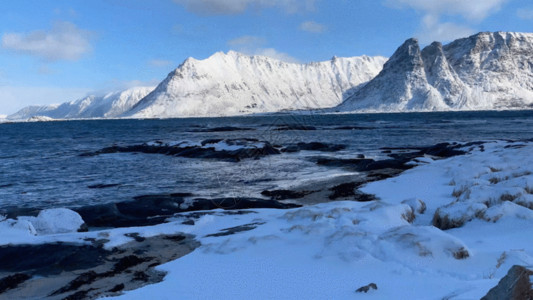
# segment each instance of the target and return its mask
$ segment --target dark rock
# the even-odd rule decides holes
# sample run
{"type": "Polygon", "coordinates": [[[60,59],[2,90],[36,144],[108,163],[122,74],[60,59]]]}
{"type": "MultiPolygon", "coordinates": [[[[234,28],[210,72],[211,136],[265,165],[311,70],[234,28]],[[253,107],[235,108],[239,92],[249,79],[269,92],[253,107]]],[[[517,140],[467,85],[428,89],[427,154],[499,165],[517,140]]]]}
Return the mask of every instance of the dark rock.
{"type": "Polygon", "coordinates": [[[31,278],[31,276],[27,274],[23,273],[17,273],[0,279],[0,294],[8,290],[9,290],[13,289],[17,287],[22,283],[26,281],[31,278]]]}
{"type": "Polygon", "coordinates": [[[210,144],[215,144],[220,142],[224,139],[206,139],[208,140],[203,140],[201,143],[202,147],[203,146],[210,144]]]}
{"type": "Polygon", "coordinates": [[[375,129],[374,127],[370,127],[354,126],[341,126],[339,127],[335,127],[332,129],[337,130],[371,130],[375,129]]]}
{"type": "Polygon", "coordinates": [[[493,288],[481,299],[486,300],[518,299],[533,299],[533,293],[532,284],[530,278],[533,274],[533,271],[523,266],[515,265],[510,268],[507,274],[499,281],[498,285],[493,288]]]}
{"type": "Polygon", "coordinates": [[[345,183],[341,184],[329,189],[330,190],[334,192],[334,193],[329,196],[329,199],[334,200],[338,198],[345,197],[354,196],[355,194],[356,183],[355,182],[351,182],[349,183],[345,183]]]}
{"type": "Polygon", "coordinates": [[[300,142],[300,143],[289,145],[281,149],[281,152],[294,153],[294,152],[305,151],[311,151],[332,152],[336,152],[345,149],[346,147],[345,145],[329,144],[322,143],[318,142],[312,142],[308,143],[300,142]]]}
{"type": "Polygon", "coordinates": [[[254,223],[242,225],[240,226],[223,229],[218,233],[206,235],[206,237],[218,237],[232,235],[236,233],[252,230],[256,228],[260,225],[265,224],[260,222],[258,223],[254,223]]]}
{"type": "Polygon", "coordinates": [[[53,292],[50,296],[61,294],[79,289],[81,286],[92,283],[102,276],[94,271],[89,271],[80,275],[70,282],[65,286],[53,292]]]}
{"type": "Polygon", "coordinates": [[[180,235],[168,235],[163,237],[166,240],[170,240],[175,242],[179,242],[185,240],[186,238],[186,236],[180,235]]]}
{"type": "Polygon", "coordinates": [[[378,288],[376,284],[375,283],[371,283],[369,284],[361,287],[356,290],[357,293],[366,293],[370,291],[371,290],[377,290],[378,288]]]}
{"type": "Polygon", "coordinates": [[[469,257],[470,257],[470,255],[468,251],[463,247],[462,247],[456,251],[453,252],[453,254],[454,258],[459,260],[461,259],[465,259],[469,257]]]}
{"type": "Polygon", "coordinates": [[[370,194],[366,194],[356,189],[364,183],[362,182],[350,182],[341,184],[329,189],[329,190],[334,192],[328,197],[331,201],[340,198],[351,198],[355,201],[361,202],[365,202],[377,200],[375,196],[370,194]]]}
{"type": "Polygon", "coordinates": [[[129,233],[124,235],[127,237],[130,237],[134,239],[134,240],[138,242],[142,242],[146,240],[146,238],[140,236],[139,233],[129,233]]]}
{"type": "Polygon", "coordinates": [[[137,281],[141,281],[146,282],[149,280],[149,276],[144,272],[142,271],[138,271],[134,273],[134,275],[133,280],[137,281]]]}
{"type": "Polygon", "coordinates": [[[88,186],[88,188],[93,189],[100,189],[113,187],[121,185],[119,184],[94,184],[96,185],[92,185],[88,186]]]}
{"type": "Polygon", "coordinates": [[[456,144],[454,145],[447,143],[443,143],[422,149],[421,152],[428,155],[446,158],[459,155],[463,155],[467,152],[462,150],[457,150],[458,146],[464,147],[466,145],[460,145],[456,144]]]}
{"type": "Polygon", "coordinates": [[[275,130],[281,131],[294,130],[300,130],[305,131],[316,130],[316,127],[312,126],[303,125],[299,124],[287,124],[285,125],[281,125],[274,129],[275,130]]]}
{"type": "Polygon", "coordinates": [[[313,191],[302,191],[280,190],[276,190],[268,191],[270,190],[266,190],[261,192],[261,195],[268,197],[269,197],[273,200],[297,199],[302,198],[310,194],[315,192],[313,191]]]}
{"type": "Polygon", "coordinates": [[[144,144],[128,146],[115,146],[104,148],[95,152],[82,154],[79,156],[92,156],[111,153],[136,153],[159,154],[184,157],[203,159],[213,159],[233,162],[237,162],[243,159],[257,159],[269,155],[274,155],[282,153],[265,140],[261,142],[256,139],[243,139],[214,139],[201,141],[202,146],[178,145],[169,145],[161,143],[144,144]],[[242,146],[238,149],[234,150],[222,150],[218,151],[214,149],[214,144],[224,141],[227,145],[242,146]],[[262,145],[262,147],[257,147],[259,141],[262,145]],[[213,147],[208,146],[213,144],[213,147]]]}
{"type": "Polygon", "coordinates": [[[182,194],[161,194],[159,195],[147,195],[135,197],[133,201],[126,201],[115,203],[83,207],[74,209],[75,211],[79,213],[87,225],[94,227],[121,227],[144,226],[153,225],[162,223],[168,218],[177,213],[217,209],[220,208],[227,210],[232,210],[258,208],[271,208],[286,209],[300,206],[293,204],[284,204],[274,200],[268,200],[256,198],[217,198],[213,199],[199,198],[191,199],[186,205],[182,194]]]}
{"type": "Polygon", "coordinates": [[[62,299],[65,300],[82,300],[87,299],[87,295],[91,290],[90,288],[89,290],[79,291],[75,293],[64,298],[62,299]]]}
{"type": "Polygon", "coordinates": [[[85,223],[84,223],[78,228],[77,232],[88,232],[89,230],[89,228],[87,224],[85,223]]]}
{"type": "Polygon", "coordinates": [[[185,225],[195,225],[195,221],[193,220],[185,220],[187,221],[183,221],[182,224],[185,225]]]}
{"type": "Polygon", "coordinates": [[[195,129],[188,131],[191,132],[222,132],[241,131],[249,131],[256,130],[252,128],[238,127],[227,126],[223,126],[221,127],[217,127],[201,129],[195,129]]]}
{"type": "Polygon", "coordinates": [[[300,207],[300,205],[293,204],[289,204],[281,203],[276,201],[253,198],[222,198],[208,199],[196,198],[189,210],[207,210],[216,209],[220,208],[228,210],[244,209],[263,208],[271,208],[284,209],[300,207]]]}
{"type": "Polygon", "coordinates": [[[115,273],[119,273],[140,264],[152,260],[149,258],[141,258],[135,255],[130,255],[122,258],[114,265],[113,270],[115,273]]]}
{"type": "Polygon", "coordinates": [[[353,159],[332,158],[326,157],[320,157],[316,160],[316,164],[331,167],[341,167],[354,170],[359,171],[365,170],[370,163],[376,162],[372,159],[357,158],[353,159]]]}
{"type": "MultiPolygon", "coordinates": [[[[49,272],[48,267],[42,267],[55,260],[48,257],[56,254],[48,249],[57,250],[59,256],[78,256],[82,257],[88,255],[86,245],[76,245],[77,248],[65,246],[65,250],[56,246],[70,245],[57,243],[41,245],[9,246],[14,251],[20,252],[19,257],[25,259],[40,260],[41,267],[35,262],[31,262],[30,271],[21,278],[19,273],[0,280],[0,285],[5,284],[8,288],[1,294],[0,299],[42,299],[46,298],[59,299],[95,299],[124,290],[129,290],[137,288],[149,283],[155,283],[163,280],[165,273],[154,269],[154,267],[163,263],[174,260],[191,252],[201,245],[190,235],[178,234],[180,235],[162,235],[147,238],[141,242],[131,242],[101,253],[95,264],[72,264],[72,259],[66,259],[65,263],[59,266],[59,271],[54,267],[54,272],[49,272]],[[28,280],[31,274],[36,275],[40,280],[28,280]],[[71,281],[65,284],[65,279],[70,277],[71,281]],[[19,282],[25,282],[22,286],[19,282]],[[13,288],[17,283],[18,287],[13,288]]],[[[12,255],[6,258],[3,251],[0,255],[0,271],[7,271],[6,265],[3,260],[14,259],[12,255]]],[[[89,259],[95,261],[94,256],[89,253],[89,259]]],[[[12,262],[19,265],[23,262],[12,262]]],[[[24,267],[28,269],[27,262],[24,267]]],[[[99,249],[103,247],[92,247],[99,249]]]]}
{"type": "Polygon", "coordinates": [[[57,274],[63,271],[67,271],[79,269],[87,269],[99,265],[102,261],[102,257],[109,254],[107,250],[89,245],[84,245],[60,243],[50,243],[52,244],[30,245],[4,246],[0,247],[0,270],[8,272],[28,272],[32,274],[46,275],[51,274],[57,274]]]}
{"type": "Polygon", "coordinates": [[[118,292],[124,290],[125,286],[122,282],[121,284],[118,284],[113,287],[113,288],[108,291],[110,292],[118,292]]]}
{"type": "Polygon", "coordinates": [[[354,197],[354,201],[361,202],[366,202],[378,200],[375,195],[371,194],[367,194],[362,192],[358,190],[356,190],[354,197]]]}

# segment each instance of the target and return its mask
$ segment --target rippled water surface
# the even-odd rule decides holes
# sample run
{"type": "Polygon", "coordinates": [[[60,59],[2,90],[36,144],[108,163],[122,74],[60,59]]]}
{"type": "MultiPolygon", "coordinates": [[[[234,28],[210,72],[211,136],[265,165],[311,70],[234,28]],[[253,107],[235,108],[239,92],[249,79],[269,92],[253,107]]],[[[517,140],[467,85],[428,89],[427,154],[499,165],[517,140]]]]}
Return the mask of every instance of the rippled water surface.
{"type": "Polygon", "coordinates": [[[515,111],[511,112],[478,112],[334,115],[286,115],[197,119],[72,121],[0,124],[0,208],[8,206],[31,207],[70,207],[90,204],[122,201],[138,195],[157,193],[191,192],[197,195],[212,197],[228,195],[237,196],[258,196],[261,190],[289,186],[315,179],[339,175],[345,171],[315,165],[309,157],[320,155],[329,155],[350,157],[361,152],[370,157],[380,155],[379,147],[423,146],[448,141],[471,141],[497,139],[533,139],[533,111],[515,111]],[[348,145],[347,149],[336,153],[322,153],[311,151],[270,156],[257,160],[244,160],[238,163],[176,157],[154,154],[121,153],[84,157],[80,154],[110,146],[138,144],[155,140],[172,141],[201,141],[210,138],[254,138],[281,145],[299,142],[319,142],[348,145]],[[204,129],[223,126],[250,128],[254,130],[222,132],[198,132],[204,129]],[[314,126],[317,130],[276,130],[279,126],[294,125],[314,126]],[[117,186],[98,189],[88,187],[96,184],[112,184],[117,186]]]}

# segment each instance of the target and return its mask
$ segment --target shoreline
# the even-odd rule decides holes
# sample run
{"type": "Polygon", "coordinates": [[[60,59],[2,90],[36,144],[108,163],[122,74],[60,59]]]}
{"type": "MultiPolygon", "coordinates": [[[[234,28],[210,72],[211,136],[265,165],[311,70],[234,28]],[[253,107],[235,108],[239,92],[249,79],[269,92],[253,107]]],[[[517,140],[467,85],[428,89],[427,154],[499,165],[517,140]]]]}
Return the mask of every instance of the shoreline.
{"type": "MultiPolygon", "coordinates": [[[[259,205],[245,209],[192,210],[177,212],[164,216],[156,223],[141,227],[137,224],[121,228],[93,228],[88,232],[58,234],[29,237],[34,243],[25,243],[20,240],[0,247],[0,252],[15,249],[24,245],[32,253],[32,247],[56,247],[60,245],[71,245],[104,252],[97,254],[105,258],[96,265],[84,266],[76,270],[60,271],[59,275],[45,275],[34,266],[24,269],[0,270],[0,287],[8,286],[0,295],[17,298],[27,295],[50,295],[49,299],[60,299],[75,295],[81,299],[93,299],[104,296],[117,296],[130,289],[136,295],[144,295],[142,286],[174,279],[178,274],[171,272],[165,278],[166,270],[175,264],[188,264],[183,255],[194,253],[203,257],[211,251],[229,254],[219,243],[224,240],[235,243],[236,251],[254,239],[273,230],[268,229],[280,219],[301,220],[297,216],[310,211],[317,215],[332,214],[341,220],[353,213],[372,216],[384,210],[390,215],[397,214],[399,218],[395,226],[413,226],[414,235],[428,230],[417,226],[433,222],[425,210],[438,213],[437,207],[426,199],[420,202],[407,200],[389,207],[392,199],[388,194],[395,191],[389,187],[423,169],[442,168],[453,161],[469,160],[462,155],[484,155],[487,150],[496,155],[493,148],[517,152],[532,142],[492,142],[441,145],[419,149],[381,149],[397,160],[371,162],[362,157],[357,160],[336,159],[321,162],[335,168],[364,168],[373,163],[383,168],[365,170],[356,175],[349,175],[301,185],[287,190],[266,190],[264,197],[279,203],[303,205],[299,208],[283,207],[288,209],[263,208],[259,205]],[[116,266],[126,259],[132,265],[126,268],[116,266]],[[180,235],[180,240],[167,238],[180,235]],[[405,169],[393,168],[389,166],[403,166],[405,169]],[[443,157],[428,154],[442,153],[443,157]],[[377,198],[368,198],[368,195],[377,195],[377,198]],[[62,289],[63,293],[51,294],[62,289]],[[163,249],[172,249],[172,254],[163,249]],[[451,151],[466,150],[461,153],[451,151]]],[[[467,245],[459,243],[453,255],[466,260],[474,254],[467,245]]],[[[427,238],[435,239],[444,238],[453,241],[435,229],[426,232],[427,238]]],[[[290,235],[293,230],[303,230],[297,225],[293,225],[284,231],[290,235]]],[[[351,221],[356,228],[361,221],[360,216],[351,221]]],[[[316,229],[329,227],[319,221],[316,229]]],[[[409,185],[397,191],[401,195],[409,185]]],[[[148,220],[156,215],[143,215],[148,220]]],[[[373,225],[369,225],[370,232],[374,232],[373,225]]],[[[344,226],[334,230],[347,230],[344,226]]],[[[460,227],[470,221],[466,219],[460,227]]],[[[165,195],[151,195],[157,198],[165,195]]],[[[302,226],[315,226],[311,223],[302,226]]],[[[438,247],[430,250],[437,251],[438,247]]]]}

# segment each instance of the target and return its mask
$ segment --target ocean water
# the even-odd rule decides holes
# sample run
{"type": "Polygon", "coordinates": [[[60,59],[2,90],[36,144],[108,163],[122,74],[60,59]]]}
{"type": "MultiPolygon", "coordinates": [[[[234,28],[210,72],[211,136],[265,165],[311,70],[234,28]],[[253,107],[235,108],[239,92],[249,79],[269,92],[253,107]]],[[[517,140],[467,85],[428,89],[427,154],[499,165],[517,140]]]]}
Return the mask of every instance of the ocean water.
{"type": "Polygon", "coordinates": [[[249,117],[172,119],[160,120],[95,120],[0,124],[0,209],[12,206],[44,208],[67,207],[123,201],[139,195],[159,193],[189,192],[203,197],[238,196],[258,197],[260,191],[265,189],[286,188],[330,176],[339,176],[347,171],[315,165],[311,158],[317,156],[334,156],[351,157],[361,153],[371,157],[381,157],[380,147],[426,146],[442,142],[456,141],[461,142],[500,139],[533,139],[533,111],[509,111],[505,112],[457,112],[435,113],[321,115],[315,114],[254,116],[249,117]],[[257,160],[244,160],[238,163],[176,157],[154,154],[121,153],[84,157],[79,155],[109,146],[139,144],[155,140],[170,141],[200,141],[212,138],[254,138],[281,145],[302,142],[317,142],[348,145],[345,150],[334,153],[307,151],[270,156],[257,160]],[[253,130],[222,132],[198,132],[204,129],[223,126],[243,127],[253,130]],[[314,126],[317,130],[277,130],[279,126],[296,125],[314,126]],[[112,184],[116,186],[96,189],[88,187],[96,184],[112,184]]]}

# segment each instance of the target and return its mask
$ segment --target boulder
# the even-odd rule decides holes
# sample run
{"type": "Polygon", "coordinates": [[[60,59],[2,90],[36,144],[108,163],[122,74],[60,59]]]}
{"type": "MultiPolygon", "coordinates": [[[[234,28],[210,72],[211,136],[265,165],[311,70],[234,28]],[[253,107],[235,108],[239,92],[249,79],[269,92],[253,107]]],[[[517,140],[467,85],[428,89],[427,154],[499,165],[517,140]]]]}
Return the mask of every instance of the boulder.
{"type": "Polygon", "coordinates": [[[503,278],[499,281],[498,285],[493,288],[481,299],[483,300],[528,299],[533,299],[533,292],[531,280],[531,276],[533,275],[533,271],[526,267],[518,265],[514,265],[503,278]]]}

